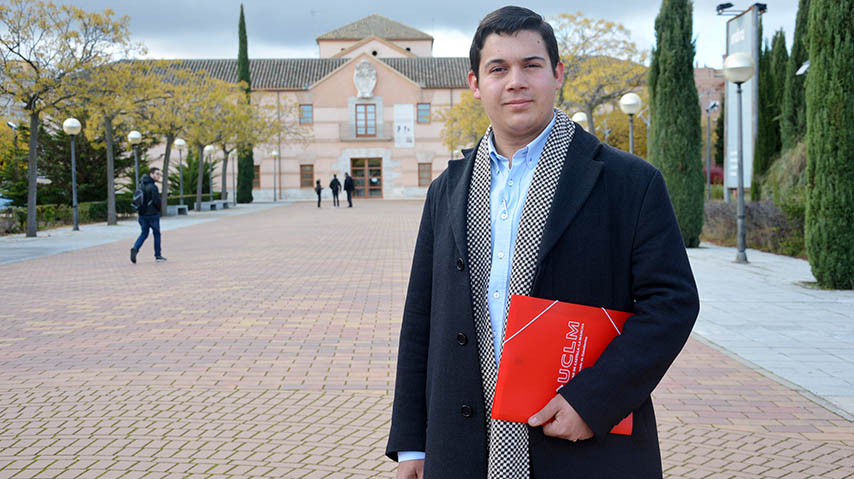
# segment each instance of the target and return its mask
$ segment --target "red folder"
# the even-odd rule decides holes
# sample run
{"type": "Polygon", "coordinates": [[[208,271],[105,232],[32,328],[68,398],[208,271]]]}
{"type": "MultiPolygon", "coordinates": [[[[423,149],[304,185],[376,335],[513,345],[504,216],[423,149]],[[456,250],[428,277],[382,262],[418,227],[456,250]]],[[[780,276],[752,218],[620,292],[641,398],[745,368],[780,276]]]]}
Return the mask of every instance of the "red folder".
{"type": "MultiPolygon", "coordinates": [[[[612,339],[621,333],[624,324],[631,313],[518,295],[513,295],[511,301],[492,409],[492,418],[501,420],[526,423],[529,417],[544,407],[564,384],[568,382],[582,369],[595,363],[612,339]]],[[[630,414],[610,431],[614,434],[632,435],[632,415],[630,414]]]]}

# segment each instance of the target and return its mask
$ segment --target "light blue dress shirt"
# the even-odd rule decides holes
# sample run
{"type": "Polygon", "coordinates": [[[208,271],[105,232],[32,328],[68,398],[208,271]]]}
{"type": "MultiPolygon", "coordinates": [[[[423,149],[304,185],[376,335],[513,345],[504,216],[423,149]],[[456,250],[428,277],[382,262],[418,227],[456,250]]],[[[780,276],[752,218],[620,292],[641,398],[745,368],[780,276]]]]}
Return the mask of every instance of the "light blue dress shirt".
{"type": "MultiPolygon", "coordinates": [[[[522,210],[539,160],[555,122],[555,116],[541,134],[526,146],[515,153],[512,158],[512,169],[510,160],[498,154],[494,145],[493,134],[488,139],[491,175],[490,192],[491,239],[492,261],[488,286],[488,305],[493,338],[496,363],[500,362],[501,345],[504,337],[503,330],[512,261],[522,210]]],[[[425,459],[426,453],[419,451],[402,451],[398,453],[398,462],[410,460],[425,459]]]]}

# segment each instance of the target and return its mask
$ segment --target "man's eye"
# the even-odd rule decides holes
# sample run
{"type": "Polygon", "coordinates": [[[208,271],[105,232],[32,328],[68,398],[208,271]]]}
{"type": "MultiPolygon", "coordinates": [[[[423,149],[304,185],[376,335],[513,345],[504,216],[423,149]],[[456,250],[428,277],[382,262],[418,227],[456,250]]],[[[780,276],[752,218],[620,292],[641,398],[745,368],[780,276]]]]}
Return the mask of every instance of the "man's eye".
{"type": "Polygon", "coordinates": [[[501,67],[495,67],[491,69],[490,72],[491,73],[501,72],[505,70],[505,68],[501,67]]]}

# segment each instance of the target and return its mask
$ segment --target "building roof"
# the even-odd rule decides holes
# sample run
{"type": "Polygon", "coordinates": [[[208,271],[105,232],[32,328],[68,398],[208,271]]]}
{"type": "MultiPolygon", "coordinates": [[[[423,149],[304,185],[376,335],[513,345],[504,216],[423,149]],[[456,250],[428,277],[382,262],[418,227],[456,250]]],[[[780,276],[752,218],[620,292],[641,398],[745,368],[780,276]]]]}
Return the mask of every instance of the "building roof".
{"type": "MultiPolygon", "coordinates": [[[[342,58],[308,58],[306,59],[250,59],[250,69],[251,85],[252,89],[273,90],[304,90],[352,59],[342,58]]],[[[461,58],[412,57],[414,58],[392,58],[378,59],[424,88],[467,88],[468,58],[461,58]]],[[[187,59],[180,61],[180,67],[196,71],[205,71],[213,78],[233,83],[237,83],[237,61],[233,59],[187,59]]]]}
{"type": "Polygon", "coordinates": [[[374,14],[347,25],[318,36],[316,41],[327,40],[360,40],[366,37],[373,35],[389,40],[433,40],[433,37],[423,32],[380,15],[374,14]]]}

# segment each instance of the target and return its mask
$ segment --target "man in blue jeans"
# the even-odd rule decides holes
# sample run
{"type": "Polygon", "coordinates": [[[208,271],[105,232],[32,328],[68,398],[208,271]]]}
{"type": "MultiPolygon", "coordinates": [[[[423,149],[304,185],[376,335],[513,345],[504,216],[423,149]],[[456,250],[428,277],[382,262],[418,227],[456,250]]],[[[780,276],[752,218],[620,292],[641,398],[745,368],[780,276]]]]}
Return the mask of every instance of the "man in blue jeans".
{"type": "Polygon", "coordinates": [[[162,172],[158,167],[153,167],[149,170],[149,174],[142,177],[143,205],[138,211],[139,216],[138,221],[141,227],[141,232],[130,252],[130,259],[132,263],[136,263],[137,254],[142,245],[147,238],[149,233],[149,229],[153,230],[155,259],[159,262],[166,261],[166,258],[161,255],[161,238],[159,221],[161,212],[161,200],[159,192],[155,182],[162,179],[162,172]]]}

